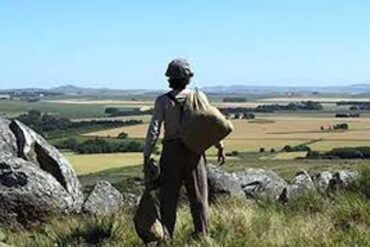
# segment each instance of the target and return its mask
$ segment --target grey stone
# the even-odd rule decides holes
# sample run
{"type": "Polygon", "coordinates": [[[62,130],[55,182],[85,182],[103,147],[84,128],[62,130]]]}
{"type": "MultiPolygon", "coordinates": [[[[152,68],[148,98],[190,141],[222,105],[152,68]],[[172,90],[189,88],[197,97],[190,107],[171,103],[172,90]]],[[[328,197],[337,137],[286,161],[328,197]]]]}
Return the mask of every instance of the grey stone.
{"type": "Polygon", "coordinates": [[[232,174],[237,178],[247,197],[268,199],[269,200],[279,200],[280,196],[285,188],[288,186],[288,183],[274,172],[261,169],[252,169],[252,168],[245,171],[232,174]]]}
{"type": "Polygon", "coordinates": [[[16,139],[13,133],[9,127],[10,121],[2,118],[0,118],[0,159],[3,158],[7,158],[17,156],[17,144],[16,139]]]}
{"type": "Polygon", "coordinates": [[[51,213],[68,213],[73,211],[74,201],[72,197],[52,175],[40,169],[33,164],[20,158],[14,157],[0,160],[0,219],[2,223],[28,225],[35,223],[51,213]]]}
{"type": "Polygon", "coordinates": [[[357,179],[359,175],[359,172],[354,170],[341,170],[333,174],[333,177],[331,181],[329,186],[331,190],[336,189],[342,189],[347,187],[357,179]]]}
{"type": "Polygon", "coordinates": [[[46,140],[34,131],[22,123],[16,120],[15,120],[10,123],[10,128],[16,137],[18,149],[18,157],[22,158],[32,163],[53,176],[73,199],[73,205],[74,211],[79,212],[83,202],[83,197],[80,183],[75,172],[70,164],[62,154],[54,147],[48,144],[46,140]]]}
{"type": "Polygon", "coordinates": [[[209,192],[209,197],[212,202],[217,199],[221,196],[233,196],[243,198],[245,198],[245,194],[241,187],[240,183],[236,177],[214,166],[209,164],[207,167],[208,182],[209,192]]]}
{"type": "Polygon", "coordinates": [[[316,188],[309,174],[305,171],[300,171],[302,172],[298,172],[289,185],[283,192],[280,198],[281,201],[285,201],[297,198],[304,195],[305,194],[311,192],[316,192],[316,188]]]}
{"type": "Polygon", "coordinates": [[[312,177],[314,185],[318,191],[319,192],[323,194],[327,192],[328,189],[330,184],[333,177],[332,173],[328,172],[329,171],[325,171],[317,174],[312,177]]]}
{"type": "Polygon", "coordinates": [[[100,215],[107,215],[112,214],[118,211],[123,204],[124,199],[121,193],[108,182],[106,181],[99,181],[94,187],[84,203],[82,209],[83,212],[91,214],[100,215]]]}

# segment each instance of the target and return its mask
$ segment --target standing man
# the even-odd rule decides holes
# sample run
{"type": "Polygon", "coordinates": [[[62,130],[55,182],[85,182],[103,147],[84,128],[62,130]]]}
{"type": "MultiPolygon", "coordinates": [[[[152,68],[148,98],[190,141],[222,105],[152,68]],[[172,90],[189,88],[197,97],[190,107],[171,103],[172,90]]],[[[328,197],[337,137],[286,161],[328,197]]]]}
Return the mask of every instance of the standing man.
{"type": "MultiPolygon", "coordinates": [[[[146,138],[146,145],[144,151],[144,173],[153,150],[159,137],[162,124],[164,121],[164,129],[163,148],[160,160],[160,202],[161,220],[167,235],[172,238],[175,226],[178,199],[180,188],[184,183],[190,203],[191,212],[195,229],[194,235],[201,236],[207,234],[209,209],[208,200],[208,191],[205,156],[193,152],[181,141],[179,132],[182,107],[187,97],[192,91],[186,88],[193,76],[193,73],[189,63],[184,59],[175,59],[169,64],[165,74],[168,80],[171,91],[158,97],[155,102],[154,111],[148,130],[146,138]]],[[[216,145],[218,149],[218,160],[222,165],[225,161],[225,154],[222,142],[216,145]]],[[[202,97],[207,100],[205,94],[201,93],[202,97]]]]}

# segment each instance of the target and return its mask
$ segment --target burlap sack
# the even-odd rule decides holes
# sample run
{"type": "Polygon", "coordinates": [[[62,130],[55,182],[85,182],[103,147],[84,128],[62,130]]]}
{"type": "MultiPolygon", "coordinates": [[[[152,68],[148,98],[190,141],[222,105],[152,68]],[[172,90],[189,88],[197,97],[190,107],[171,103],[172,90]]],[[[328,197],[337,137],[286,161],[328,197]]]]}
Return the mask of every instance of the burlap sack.
{"type": "Polygon", "coordinates": [[[209,104],[207,100],[196,90],[187,97],[184,107],[180,130],[181,139],[189,149],[199,154],[204,153],[209,148],[222,140],[233,131],[233,127],[231,121],[227,120],[223,114],[215,107],[209,104]]]}
{"type": "Polygon", "coordinates": [[[165,236],[164,229],[160,221],[160,213],[159,190],[159,173],[160,173],[158,164],[152,159],[149,162],[145,176],[146,183],[146,187],[144,192],[141,198],[137,209],[134,218],[134,223],[136,231],[138,235],[143,241],[146,244],[151,242],[163,240],[165,236]]]}
{"type": "Polygon", "coordinates": [[[146,189],[143,194],[139,203],[139,205],[134,217],[134,222],[136,231],[138,235],[146,244],[151,242],[163,240],[165,235],[163,227],[160,221],[159,201],[157,198],[157,191],[150,190],[146,189]]]}

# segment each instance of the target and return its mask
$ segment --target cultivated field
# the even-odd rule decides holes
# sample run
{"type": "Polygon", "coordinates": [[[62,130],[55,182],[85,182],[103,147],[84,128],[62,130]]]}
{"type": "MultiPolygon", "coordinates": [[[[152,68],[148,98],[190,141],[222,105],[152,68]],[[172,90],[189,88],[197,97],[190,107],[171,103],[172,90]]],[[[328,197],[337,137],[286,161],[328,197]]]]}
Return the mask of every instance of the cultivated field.
{"type": "Polygon", "coordinates": [[[271,102],[280,103],[284,102],[287,103],[291,102],[312,101],[325,103],[329,103],[344,102],[342,101],[349,102],[370,102],[370,98],[359,98],[339,97],[321,97],[319,96],[315,97],[311,97],[304,96],[300,97],[276,97],[260,99],[259,101],[264,102],[271,102]]]}
{"type": "MultiPolygon", "coordinates": [[[[308,142],[315,142],[309,146],[316,150],[326,150],[337,146],[341,147],[346,146],[361,146],[370,144],[370,118],[362,118],[344,119],[316,117],[277,117],[267,117],[250,121],[244,120],[233,120],[235,130],[225,141],[229,150],[246,151],[257,151],[262,147],[269,149],[273,148],[278,149],[286,145],[295,145],[308,142]],[[328,130],[330,126],[343,122],[348,123],[351,128],[347,131],[328,130]],[[324,126],[324,131],[319,129],[324,126]]],[[[148,124],[131,126],[89,133],[85,136],[114,137],[123,132],[128,133],[130,137],[137,138],[143,138],[145,137],[148,124]]]]}
{"type": "Polygon", "coordinates": [[[70,154],[66,154],[66,158],[70,161],[76,171],[78,175],[80,175],[99,172],[104,170],[117,168],[124,167],[140,165],[143,161],[143,157],[141,153],[115,153],[111,154],[88,154],[84,155],[70,154]]]}
{"type": "MultiPolygon", "coordinates": [[[[235,151],[244,152],[259,152],[262,147],[266,152],[261,156],[255,156],[248,160],[248,165],[262,166],[262,160],[270,163],[279,160],[283,161],[292,160],[304,156],[306,153],[270,153],[271,149],[278,151],[286,145],[293,145],[305,144],[314,150],[321,151],[326,151],[336,147],[370,146],[370,116],[368,112],[361,113],[361,118],[352,118],[340,119],[332,117],[339,111],[348,111],[349,106],[337,106],[336,101],[370,101],[370,99],[363,99],[347,97],[276,97],[272,96],[241,103],[228,103],[222,102],[222,96],[212,103],[219,107],[255,107],[261,104],[284,104],[306,100],[322,101],[323,111],[303,111],[289,112],[285,111],[272,113],[256,113],[256,120],[232,120],[236,130],[225,140],[227,152],[235,151]],[[328,131],[329,127],[339,123],[348,123],[351,128],[347,131],[328,131]],[[325,128],[323,132],[320,127],[325,128]]],[[[37,102],[31,102],[12,100],[1,100],[0,105],[0,112],[1,116],[13,117],[32,109],[68,117],[75,121],[87,121],[95,119],[104,120],[128,120],[132,119],[143,120],[144,124],[105,130],[84,134],[83,139],[98,137],[106,137],[115,138],[122,132],[128,133],[129,138],[144,139],[151,115],[108,117],[103,113],[107,107],[118,107],[122,110],[129,110],[144,107],[151,107],[153,103],[152,99],[140,98],[133,100],[127,98],[121,99],[112,97],[104,99],[94,98],[75,98],[66,99],[50,99],[37,102]]],[[[142,153],[122,153],[120,154],[98,154],[86,155],[68,154],[67,156],[79,174],[85,174],[98,172],[108,169],[136,166],[142,163],[142,153]]],[[[246,163],[245,158],[229,157],[228,165],[236,163],[246,163]]],[[[217,151],[213,148],[207,152],[212,160],[217,151]]],[[[301,162],[293,161],[299,166],[303,166],[301,162]]],[[[80,135],[74,137],[79,139],[80,135]]]]}

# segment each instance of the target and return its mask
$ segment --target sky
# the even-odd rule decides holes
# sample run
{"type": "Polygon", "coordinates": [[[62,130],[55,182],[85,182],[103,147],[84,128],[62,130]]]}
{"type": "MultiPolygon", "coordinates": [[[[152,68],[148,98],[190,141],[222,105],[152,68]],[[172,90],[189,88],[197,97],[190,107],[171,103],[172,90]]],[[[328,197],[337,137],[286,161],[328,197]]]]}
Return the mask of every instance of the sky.
{"type": "Polygon", "coordinates": [[[43,0],[0,0],[0,88],[51,87],[69,84],[85,87],[103,87],[125,89],[161,89],[168,86],[164,74],[167,64],[172,58],[181,57],[190,60],[195,74],[192,85],[199,87],[221,85],[308,86],[317,85],[326,86],[370,83],[370,1],[348,0],[215,0],[159,1],[147,0],[126,1],[122,0],[63,0],[57,1],[43,0]]]}

